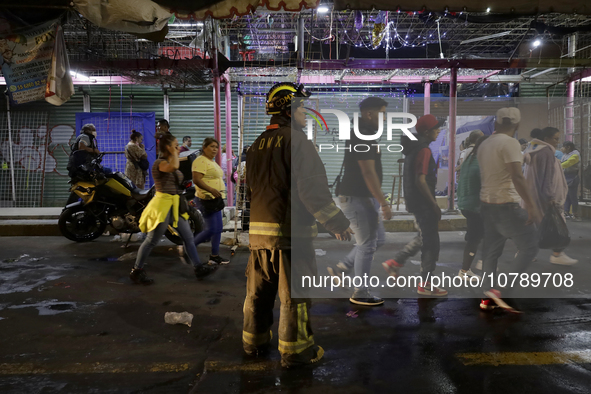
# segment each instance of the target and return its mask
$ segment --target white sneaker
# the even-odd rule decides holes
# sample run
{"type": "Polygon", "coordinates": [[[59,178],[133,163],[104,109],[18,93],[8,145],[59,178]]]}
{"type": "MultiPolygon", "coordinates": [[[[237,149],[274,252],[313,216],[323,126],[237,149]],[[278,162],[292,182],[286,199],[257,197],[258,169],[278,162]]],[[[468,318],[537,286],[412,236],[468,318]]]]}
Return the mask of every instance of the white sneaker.
{"type": "Polygon", "coordinates": [[[470,268],[469,270],[465,271],[461,270],[459,271],[458,276],[464,279],[465,280],[469,280],[473,277],[475,277],[479,279],[480,280],[481,278],[482,277],[472,272],[470,268]]]}
{"type": "Polygon", "coordinates": [[[558,265],[572,265],[578,263],[578,260],[571,258],[568,256],[563,252],[562,252],[558,255],[560,256],[555,256],[553,253],[550,258],[550,263],[558,265]]]}

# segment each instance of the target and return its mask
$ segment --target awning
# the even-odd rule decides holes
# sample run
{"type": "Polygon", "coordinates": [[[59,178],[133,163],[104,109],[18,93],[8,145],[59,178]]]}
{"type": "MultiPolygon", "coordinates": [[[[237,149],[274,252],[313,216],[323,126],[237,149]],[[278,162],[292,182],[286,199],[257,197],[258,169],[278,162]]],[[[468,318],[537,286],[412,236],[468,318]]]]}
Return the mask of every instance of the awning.
{"type": "Polygon", "coordinates": [[[263,7],[273,11],[282,11],[299,12],[306,8],[315,8],[320,0],[225,0],[218,2],[214,0],[205,1],[177,0],[155,0],[156,3],[166,8],[178,18],[183,19],[189,19],[202,20],[209,16],[217,19],[228,18],[245,15],[250,13],[259,7],[263,7]]]}
{"type": "Polygon", "coordinates": [[[587,15],[591,15],[591,3],[587,0],[565,0],[561,1],[551,0],[515,0],[511,1],[503,0],[490,0],[478,1],[456,0],[432,0],[421,2],[410,0],[334,0],[334,10],[341,10],[351,9],[356,10],[376,10],[395,11],[399,10],[404,12],[425,10],[435,12],[443,12],[447,10],[451,12],[486,12],[490,9],[490,13],[530,15],[549,13],[578,14],[587,15]]]}

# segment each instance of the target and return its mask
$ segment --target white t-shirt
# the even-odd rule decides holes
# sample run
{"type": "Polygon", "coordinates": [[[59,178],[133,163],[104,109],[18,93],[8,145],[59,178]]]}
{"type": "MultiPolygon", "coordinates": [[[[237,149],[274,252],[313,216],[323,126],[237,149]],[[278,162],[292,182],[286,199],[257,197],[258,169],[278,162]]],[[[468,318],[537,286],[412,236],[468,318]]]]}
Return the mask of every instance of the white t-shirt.
{"type": "Polygon", "coordinates": [[[472,151],[474,147],[473,145],[465,149],[460,152],[456,167],[456,171],[458,171],[465,160],[472,151]]]}
{"type": "Polygon", "coordinates": [[[521,199],[515,188],[510,173],[506,168],[506,164],[514,162],[523,163],[523,155],[518,140],[505,134],[498,133],[492,135],[480,145],[477,155],[481,176],[481,187],[480,198],[482,202],[494,204],[515,203],[520,203],[521,199]]]}
{"type": "Polygon", "coordinates": [[[460,154],[460,160],[463,162],[468,156],[472,151],[474,147],[473,145],[472,145],[463,150],[460,154]]]}

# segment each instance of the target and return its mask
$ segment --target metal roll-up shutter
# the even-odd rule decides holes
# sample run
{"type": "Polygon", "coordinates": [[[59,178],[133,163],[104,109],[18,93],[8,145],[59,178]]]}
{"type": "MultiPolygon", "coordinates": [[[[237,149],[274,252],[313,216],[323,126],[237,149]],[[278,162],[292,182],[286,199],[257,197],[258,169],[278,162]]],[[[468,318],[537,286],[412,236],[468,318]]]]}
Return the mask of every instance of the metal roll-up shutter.
{"type": "MultiPolygon", "coordinates": [[[[430,97],[430,114],[431,114],[439,118],[446,118],[449,114],[449,97],[430,97]]],[[[416,98],[408,98],[409,106],[409,112],[417,117],[417,119],[424,114],[424,97],[420,97],[416,98]]]]}
{"type": "MultiPolygon", "coordinates": [[[[236,91],[231,91],[231,117],[232,139],[232,147],[234,155],[238,155],[242,152],[239,149],[239,121],[238,116],[239,112],[238,107],[238,95],[236,91]]],[[[226,113],[224,91],[222,87],[222,97],[224,101],[224,105],[222,108],[221,130],[222,138],[222,144],[226,144],[226,113]]]]}
{"type": "MultiPolygon", "coordinates": [[[[209,137],[214,138],[214,111],[213,94],[212,90],[198,90],[200,91],[169,92],[170,121],[170,131],[177,137],[181,144],[183,136],[190,136],[192,139],[192,148],[200,148],[204,139],[209,137]]],[[[222,139],[221,144],[225,144],[225,102],[223,99],[220,104],[221,112],[221,127],[222,139]]]]}
{"type": "Polygon", "coordinates": [[[265,95],[244,95],[242,99],[243,107],[242,109],[243,113],[243,139],[242,144],[243,148],[250,146],[266,128],[269,123],[271,116],[266,114],[265,105],[265,95]]]}
{"type": "MultiPolygon", "coordinates": [[[[519,83],[519,97],[547,97],[547,88],[550,86],[545,84],[523,83],[519,83]]],[[[549,97],[566,97],[567,93],[567,84],[562,83],[555,85],[549,87],[548,91],[549,97]]]]}
{"type": "MultiPolygon", "coordinates": [[[[343,162],[345,142],[338,139],[338,122],[335,116],[326,114],[325,119],[330,131],[316,129],[316,144],[321,148],[320,156],[325,166],[329,184],[332,184],[338,175],[343,162]],[[330,144],[336,147],[330,148],[330,144]],[[339,151],[335,148],[339,145],[339,151]],[[324,150],[325,145],[328,149],[324,150]]],[[[370,96],[381,97],[388,102],[387,112],[403,112],[403,97],[390,97],[390,93],[380,92],[373,93],[361,92],[350,92],[339,100],[334,100],[334,93],[318,93],[311,97],[310,104],[314,104],[316,98],[319,108],[340,110],[348,114],[353,122],[353,112],[359,112],[357,103],[370,96]]],[[[401,130],[394,130],[391,142],[386,139],[386,121],[384,118],[384,130],[379,143],[385,145],[380,148],[383,171],[382,191],[389,194],[392,190],[393,175],[399,175],[399,166],[397,161],[403,157],[402,153],[396,152],[400,149],[397,145],[389,147],[394,153],[387,150],[387,145],[396,145],[400,143],[401,130]]],[[[401,184],[397,181],[395,192],[401,184]]]]}
{"type": "MultiPolygon", "coordinates": [[[[501,108],[516,105],[515,98],[463,98],[461,97],[457,99],[457,116],[490,116],[495,115],[497,110],[501,108]]],[[[431,97],[430,113],[438,117],[447,119],[449,115],[449,97],[431,97]]],[[[413,114],[418,118],[424,114],[424,98],[418,99],[409,99],[409,112],[413,114]]]]}
{"type": "MultiPolygon", "coordinates": [[[[305,105],[310,106],[316,110],[323,109],[337,109],[349,114],[352,120],[353,112],[358,111],[358,102],[371,95],[384,98],[388,103],[387,112],[403,112],[403,99],[399,97],[391,97],[393,92],[354,92],[347,90],[342,92],[326,91],[327,87],[309,86],[310,90],[314,92],[312,96],[305,105]],[[336,101],[335,97],[340,97],[336,101]]],[[[325,130],[316,125],[315,129],[317,145],[322,148],[327,147],[319,153],[325,167],[329,184],[333,183],[340,170],[343,161],[345,141],[338,141],[338,122],[335,116],[327,115],[325,117],[329,130],[325,130]],[[330,144],[334,147],[329,150],[330,144]],[[339,150],[335,149],[338,144],[339,150]]],[[[243,96],[244,120],[244,130],[243,143],[245,147],[252,144],[257,137],[264,131],[270,120],[270,116],[265,114],[265,94],[243,96]]],[[[402,158],[402,154],[382,150],[383,181],[382,188],[385,194],[392,191],[393,175],[399,175],[398,159],[402,158]]],[[[386,141],[385,129],[380,143],[387,145],[399,144],[401,133],[400,129],[394,132],[392,141],[386,141]]],[[[391,147],[391,150],[400,150],[396,147],[391,147]]],[[[397,181],[396,194],[399,184],[397,181]]]]}
{"type": "Polygon", "coordinates": [[[157,120],[164,117],[164,93],[160,87],[133,85],[116,85],[111,85],[111,90],[109,93],[109,85],[103,85],[99,86],[88,86],[84,88],[90,96],[91,112],[105,112],[120,113],[118,112],[129,113],[131,109],[134,112],[155,112],[157,120]],[[129,98],[133,94],[133,99],[129,98]]]}

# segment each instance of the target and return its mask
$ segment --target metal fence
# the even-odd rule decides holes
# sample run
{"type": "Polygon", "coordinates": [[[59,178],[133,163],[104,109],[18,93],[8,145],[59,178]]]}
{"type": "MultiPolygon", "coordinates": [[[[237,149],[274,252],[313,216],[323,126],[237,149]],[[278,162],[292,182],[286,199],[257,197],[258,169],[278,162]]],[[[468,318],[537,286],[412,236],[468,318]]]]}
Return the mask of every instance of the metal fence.
{"type": "Polygon", "coordinates": [[[585,97],[576,99],[571,103],[565,102],[551,107],[548,113],[548,124],[565,132],[565,140],[570,140],[574,142],[581,155],[581,168],[580,199],[583,201],[591,201],[591,118],[591,99],[585,97]]]}
{"type": "Polygon", "coordinates": [[[9,111],[0,113],[0,160],[1,164],[0,175],[0,207],[43,207],[44,182],[46,167],[50,162],[48,158],[48,121],[49,117],[47,112],[19,111],[9,111]]]}

